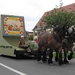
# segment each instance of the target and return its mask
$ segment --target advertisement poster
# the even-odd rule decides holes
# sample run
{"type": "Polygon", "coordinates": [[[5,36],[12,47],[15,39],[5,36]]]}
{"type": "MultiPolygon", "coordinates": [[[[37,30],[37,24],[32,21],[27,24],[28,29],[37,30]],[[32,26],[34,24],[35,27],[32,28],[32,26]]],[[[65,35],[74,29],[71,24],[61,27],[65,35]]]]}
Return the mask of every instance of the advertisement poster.
{"type": "Polygon", "coordinates": [[[24,35],[25,34],[24,21],[24,17],[14,16],[9,16],[5,15],[7,16],[3,15],[2,18],[3,32],[3,36],[15,36],[24,35]]]}

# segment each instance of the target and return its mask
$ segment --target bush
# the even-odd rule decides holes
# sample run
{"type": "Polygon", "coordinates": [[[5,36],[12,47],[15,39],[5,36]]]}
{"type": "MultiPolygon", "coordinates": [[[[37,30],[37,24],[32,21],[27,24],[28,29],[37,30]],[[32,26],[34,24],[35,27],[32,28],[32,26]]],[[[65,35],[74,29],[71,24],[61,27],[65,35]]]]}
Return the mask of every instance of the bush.
{"type": "Polygon", "coordinates": [[[36,42],[31,41],[27,41],[27,44],[31,50],[37,50],[38,48],[38,44],[34,43],[36,42]]]}

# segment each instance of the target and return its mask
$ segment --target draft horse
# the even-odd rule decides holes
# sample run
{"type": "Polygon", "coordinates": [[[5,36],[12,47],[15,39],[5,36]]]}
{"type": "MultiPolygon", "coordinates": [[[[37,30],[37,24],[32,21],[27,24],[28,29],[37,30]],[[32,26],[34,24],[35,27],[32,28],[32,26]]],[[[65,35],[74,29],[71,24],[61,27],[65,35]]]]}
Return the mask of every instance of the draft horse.
{"type": "Polygon", "coordinates": [[[41,59],[41,52],[43,54],[42,61],[45,62],[46,62],[46,54],[48,47],[50,52],[49,55],[49,57],[48,62],[49,64],[54,62],[52,62],[53,53],[52,55],[53,51],[54,50],[58,50],[58,54],[59,56],[58,61],[59,65],[62,65],[63,64],[62,55],[62,41],[65,36],[66,31],[65,27],[66,28],[65,26],[62,26],[54,28],[54,30],[50,33],[46,32],[41,35],[38,36],[38,46],[37,59],[39,62],[41,59]]]}
{"type": "MultiPolygon", "coordinates": [[[[70,28],[72,27],[68,28],[67,34],[68,32],[66,39],[65,37],[66,41],[63,41],[63,45],[62,45],[64,52],[64,63],[66,64],[70,62],[68,60],[70,60],[73,58],[73,50],[74,52],[73,48],[74,44],[73,44],[75,41],[75,28],[70,28]],[[67,61],[67,53],[68,51],[72,51],[71,52],[68,57],[68,59],[67,61]]],[[[58,61],[58,52],[56,50],[56,54],[55,61],[58,61]]]]}

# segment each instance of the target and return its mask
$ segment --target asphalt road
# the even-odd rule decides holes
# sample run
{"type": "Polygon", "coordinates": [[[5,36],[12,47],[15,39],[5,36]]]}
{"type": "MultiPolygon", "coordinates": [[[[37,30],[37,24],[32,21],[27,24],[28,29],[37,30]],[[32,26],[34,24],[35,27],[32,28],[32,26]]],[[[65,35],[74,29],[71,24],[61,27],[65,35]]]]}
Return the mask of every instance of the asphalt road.
{"type": "Polygon", "coordinates": [[[31,58],[26,58],[17,60],[19,59],[17,59],[5,57],[0,56],[0,75],[75,75],[75,59],[70,60],[69,63],[69,64],[61,66],[57,65],[59,64],[53,60],[54,62],[54,64],[52,66],[46,63],[44,63],[41,61],[39,62],[35,60],[37,59],[31,58]]]}

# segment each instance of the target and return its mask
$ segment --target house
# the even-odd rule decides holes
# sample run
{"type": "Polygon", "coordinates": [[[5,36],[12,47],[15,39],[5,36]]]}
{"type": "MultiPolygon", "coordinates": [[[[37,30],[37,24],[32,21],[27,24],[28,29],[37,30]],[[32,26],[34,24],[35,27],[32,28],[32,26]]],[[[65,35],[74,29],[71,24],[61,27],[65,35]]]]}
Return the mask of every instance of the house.
{"type": "MultiPolygon", "coordinates": [[[[41,30],[42,32],[45,25],[44,21],[43,23],[43,19],[46,15],[47,17],[47,14],[51,12],[52,10],[45,12],[38,22],[37,23],[33,29],[34,40],[35,39],[35,37],[36,39],[39,34],[41,30]],[[41,26],[42,24],[42,27],[39,27],[41,26]],[[42,28],[42,31],[41,29],[42,28]]],[[[73,12],[74,14],[75,8],[75,3],[65,6],[61,7],[68,12],[73,12]]],[[[49,31],[52,29],[47,29],[49,31]]],[[[60,8],[56,9],[59,10],[60,10],[60,8]]]]}

